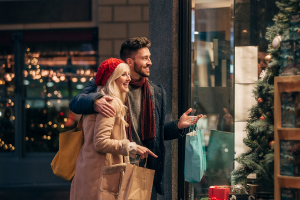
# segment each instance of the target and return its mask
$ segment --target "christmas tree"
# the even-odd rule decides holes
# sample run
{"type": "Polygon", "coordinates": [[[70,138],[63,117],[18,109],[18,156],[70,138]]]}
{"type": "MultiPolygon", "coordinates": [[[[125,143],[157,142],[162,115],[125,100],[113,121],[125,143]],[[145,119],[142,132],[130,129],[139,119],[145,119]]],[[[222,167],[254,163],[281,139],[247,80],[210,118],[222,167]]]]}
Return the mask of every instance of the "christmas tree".
{"type": "Polygon", "coordinates": [[[274,25],[267,28],[265,37],[269,44],[267,50],[268,54],[265,58],[265,62],[268,63],[268,67],[261,73],[260,78],[256,83],[254,91],[253,91],[257,104],[250,109],[250,115],[246,125],[247,135],[243,140],[244,144],[250,149],[246,153],[242,153],[236,160],[240,165],[231,173],[236,183],[242,182],[246,179],[248,175],[253,173],[257,175],[257,178],[260,183],[269,183],[267,185],[273,188],[274,178],[274,97],[274,77],[279,75],[280,71],[280,42],[289,39],[289,19],[291,14],[299,12],[300,0],[283,0],[280,2],[275,2],[280,11],[273,17],[274,25]]]}

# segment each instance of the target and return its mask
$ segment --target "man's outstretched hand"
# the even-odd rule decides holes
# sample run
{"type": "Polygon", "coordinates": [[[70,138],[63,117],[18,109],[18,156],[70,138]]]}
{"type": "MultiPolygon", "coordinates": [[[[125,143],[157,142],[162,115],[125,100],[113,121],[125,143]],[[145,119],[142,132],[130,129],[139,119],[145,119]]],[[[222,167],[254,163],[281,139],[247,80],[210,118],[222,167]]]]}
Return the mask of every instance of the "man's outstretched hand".
{"type": "Polygon", "coordinates": [[[110,101],[114,99],[114,98],[107,96],[103,96],[102,98],[98,99],[94,102],[94,107],[95,111],[99,113],[104,115],[106,117],[113,117],[115,114],[115,109],[106,101],[110,101]]]}
{"type": "Polygon", "coordinates": [[[203,115],[201,114],[196,116],[189,116],[188,115],[191,111],[192,113],[192,108],[189,108],[180,118],[178,123],[178,127],[179,129],[188,128],[191,124],[192,122],[192,125],[195,125],[198,121],[203,115]],[[193,118],[193,117],[194,117],[194,121],[193,118]],[[192,121],[193,119],[193,122],[192,121]]]}

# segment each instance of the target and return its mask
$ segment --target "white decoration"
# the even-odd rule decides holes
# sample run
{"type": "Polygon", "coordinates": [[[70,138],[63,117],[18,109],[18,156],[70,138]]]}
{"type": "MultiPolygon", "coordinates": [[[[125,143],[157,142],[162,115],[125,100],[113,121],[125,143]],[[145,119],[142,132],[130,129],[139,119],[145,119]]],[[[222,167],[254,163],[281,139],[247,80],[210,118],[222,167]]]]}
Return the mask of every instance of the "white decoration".
{"type": "Polygon", "coordinates": [[[233,196],[229,199],[232,200],[236,200],[236,196],[235,195],[231,195],[233,196]]]}
{"type": "Polygon", "coordinates": [[[257,64],[258,58],[258,47],[256,46],[242,46],[238,47],[235,47],[235,83],[243,83],[241,84],[248,83],[253,83],[257,81],[258,79],[258,68],[257,64]]]}
{"type": "Polygon", "coordinates": [[[279,35],[275,37],[272,42],[272,46],[274,49],[278,49],[280,47],[280,43],[282,39],[280,35],[279,35]]]}
{"type": "Polygon", "coordinates": [[[255,200],[255,197],[252,195],[251,194],[248,198],[248,200],[255,200]]]}
{"type": "Polygon", "coordinates": [[[249,118],[250,111],[249,110],[252,106],[257,104],[257,102],[253,96],[252,90],[253,91],[255,87],[255,86],[254,82],[253,84],[235,84],[235,121],[238,122],[246,122],[249,118]]]}
{"type": "Polygon", "coordinates": [[[261,79],[264,79],[267,73],[268,69],[264,69],[266,70],[262,70],[260,76],[261,79]]]}

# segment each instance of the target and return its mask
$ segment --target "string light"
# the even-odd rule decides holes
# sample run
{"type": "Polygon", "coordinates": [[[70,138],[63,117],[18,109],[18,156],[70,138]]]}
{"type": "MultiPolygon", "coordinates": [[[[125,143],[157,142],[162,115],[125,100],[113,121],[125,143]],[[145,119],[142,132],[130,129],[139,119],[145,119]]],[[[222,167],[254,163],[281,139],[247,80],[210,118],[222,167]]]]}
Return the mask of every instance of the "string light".
{"type": "Polygon", "coordinates": [[[77,82],[79,80],[75,77],[73,77],[72,80],[72,82],[77,82]]]}
{"type": "Polygon", "coordinates": [[[86,82],[86,78],[84,77],[83,77],[79,80],[82,82],[86,82]]]}
{"type": "Polygon", "coordinates": [[[65,76],[61,76],[60,79],[62,81],[66,80],[65,79],[65,76]]]}

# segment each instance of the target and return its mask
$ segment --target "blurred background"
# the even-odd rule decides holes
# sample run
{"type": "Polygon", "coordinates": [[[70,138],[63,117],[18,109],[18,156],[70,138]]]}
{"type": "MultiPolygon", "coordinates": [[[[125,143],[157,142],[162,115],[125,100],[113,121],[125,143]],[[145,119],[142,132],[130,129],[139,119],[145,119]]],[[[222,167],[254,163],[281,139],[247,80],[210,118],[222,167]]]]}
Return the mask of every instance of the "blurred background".
{"type": "Polygon", "coordinates": [[[250,107],[258,103],[251,94],[257,80],[262,77],[267,66],[266,59],[268,42],[265,38],[266,27],[274,25],[272,18],[279,11],[274,0],[115,0],[0,0],[0,200],[69,199],[70,183],[53,175],[50,164],[58,148],[58,134],[75,127],[80,117],[69,110],[69,101],[83,89],[95,74],[100,63],[107,58],[114,57],[119,58],[120,45],[128,38],[138,36],[149,37],[152,43],[150,50],[152,55],[151,79],[154,83],[163,85],[167,94],[167,120],[176,119],[190,107],[196,108],[196,114],[204,114],[208,117],[198,122],[202,130],[207,159],[207,171],[199,184],[189,184],[183,180],[185,140],[165,141],[166,151],[165,174],[165,194],[158,199],[199,199],[206,196],[210,185],[231,185],[230,172],[238,166],[233,159],[247,150],[242,141],[247,134],[245,130],[250,107]]]}
{"type": "Polygon", "coordinates": [[[97,71],[99,64],[104,60],[111,57],[119,57],[120,44],[130,37],[139,36],[149,37],[149,0],[55,0],[51,1],[43,0],[0,0],[0,7],[0,196],[0,200],[19,199],[69,199],[69,191],[70,183],[53,175],[50,164],[55,154],[58,150],[58,133],[73,129],[76,125],[80,117],[69,110],[69,101],[84,88],[97,71]]]}

